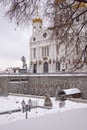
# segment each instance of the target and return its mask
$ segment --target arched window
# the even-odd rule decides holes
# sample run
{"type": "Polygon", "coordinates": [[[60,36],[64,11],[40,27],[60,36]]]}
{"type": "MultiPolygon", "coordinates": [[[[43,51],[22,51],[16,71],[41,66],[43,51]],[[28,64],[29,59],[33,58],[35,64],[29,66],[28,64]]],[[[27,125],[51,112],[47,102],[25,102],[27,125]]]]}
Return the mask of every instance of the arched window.
{"type": "Polygon", "coordinates": [[[48,56],[49,56],[49,46],[44,46],[46,47],[42,47],[42,55],[43,57],[48,56]]]}
{"type": "Polygon", "coordinates": [[[33,67],[33,73],[37,73],[37,64],[34,64],[33,67]]]}
{"type": "Polygon", "coordinates": [[[34,48],[33,51],[33,57],[36,58],[36,48],[34,48]]]}
{"type": "Polygon", "coordinates": [[[59,71],[60,71],[60,62],[58,61],[56,61],[56,70],[59,71]]]}
{"type": "Polygon", "coordinates": [[[58,56],[59,52],[59,46],[60,45],[56,44],[56,53],[58,56]]]}
{"type": "Polygon", "coordinates": [[[48,63],[46,61],[44,64],[44,73],[48,73],[48,63]]]}

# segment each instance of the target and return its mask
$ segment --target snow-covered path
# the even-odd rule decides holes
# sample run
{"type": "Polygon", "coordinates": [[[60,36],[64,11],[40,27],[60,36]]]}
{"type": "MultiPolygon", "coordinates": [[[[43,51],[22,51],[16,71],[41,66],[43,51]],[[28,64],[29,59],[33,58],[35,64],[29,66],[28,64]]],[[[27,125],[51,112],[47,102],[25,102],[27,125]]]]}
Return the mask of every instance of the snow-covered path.
{"type": "Polygon", "coordinates": [[[26,120],[21,120],[17,121],[1,126],[0,125],[0,130],[87,130],[87,108],[79,108],[81,109],[70,110],[62,112],[58,112],[53,114],[47,115],[42,116],[33,118],[30,119],[30,118],[26,120]]]}

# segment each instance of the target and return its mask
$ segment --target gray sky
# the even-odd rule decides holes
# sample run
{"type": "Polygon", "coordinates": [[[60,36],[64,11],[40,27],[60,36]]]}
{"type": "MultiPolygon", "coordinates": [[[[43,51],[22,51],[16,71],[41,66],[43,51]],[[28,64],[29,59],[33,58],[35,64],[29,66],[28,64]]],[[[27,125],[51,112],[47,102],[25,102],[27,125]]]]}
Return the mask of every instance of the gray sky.
{"type": "Polygon", "coordinates": [[[32,33],[32,28],[28,26],[27,28],[21,27],[20,28],[18,27],[17,29],[16,26],[14,23],[10,23],[7,18],[3,17],[2,18],[2,14],[0,14],[0,70],[3,69],[7,68],[8,67],[20,67],[22,66],[21,57],[24,56],[26,57],[27,63],[28,65],[29,63],[29,39],[32,33]],[[15,27],[16,29],[15,31],[15,27]]]}

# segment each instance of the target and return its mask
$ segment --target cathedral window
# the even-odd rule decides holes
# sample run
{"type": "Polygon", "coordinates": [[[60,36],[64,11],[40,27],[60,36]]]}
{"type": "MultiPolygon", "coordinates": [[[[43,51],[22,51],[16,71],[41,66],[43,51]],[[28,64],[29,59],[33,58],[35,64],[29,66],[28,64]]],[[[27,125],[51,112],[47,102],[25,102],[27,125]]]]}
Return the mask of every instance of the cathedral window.
{"type": "Polygon", "coordinates": [[[59,45],[57,43],[56,48],[56,52],[58,56],[59,53],[59,45]]]}
{"type": "Polygon", "coordinates": [[[67,69],[67,62],[66,64],[66,71],[67,69]]]}
{"type": "Polygon", "coordinates": [[[34,48],[33,51],[33,57],[36,58],[36,48],[34,48]]]}
{"type": "Polygon", "coordinates": [[[47,35],[46,31],[43,35],[44,39],[45,37],[46,39],[47,35]]]}
{"type": "Polygon", "coordinates": [[[33,40],[34,41],[37,39],[34,37],[33,40]]]}
{"type": "Polygon", "coordinates": [[[65,55],[67,55],[67,46],[65,46],[65,55]]]}
{"type": "Polygon", "coordinates": [[[49,46],[47,46],[47,56],[49,56],[49,46]]]}
{"type": "Polygon", "coordinates": [[[37,73],[37,64],[34,64],[33,67],[33,73],[37,73]]]}
{"type": "Polygon", "coordinates": [[[44,69],[44,73],[48,73],[48,64],[49,63],[45,62],[43,67],[44,67],[43,71],[44,69]]]}
{"type": "Polygon", "coordinates": [[[40,28],[39,26],[40,30],[42,29],[41,25],[40,28]]]}
{"type": "Polygon", "coordinates": [[[44,46],[46,47],[42,47],[42,56],[44,57],[45,56],[49,56],[49,46],[44,46]]]}
{"type": "Polygon", "coordinates": [[[37,26],[34,26],[33,31],[35,34],[36,27],[37,26]]]}
{"type": "Polygon", "coordinates": [[[60,63],[57,59],[56,64],[56,70],[59,71],[60,71],[60,63]]]}
{"type": "Polygon", "coordinates": [[[44,46],[45,57],[47,53],[47,51],[46,46],[45,48],[44,46]]]}

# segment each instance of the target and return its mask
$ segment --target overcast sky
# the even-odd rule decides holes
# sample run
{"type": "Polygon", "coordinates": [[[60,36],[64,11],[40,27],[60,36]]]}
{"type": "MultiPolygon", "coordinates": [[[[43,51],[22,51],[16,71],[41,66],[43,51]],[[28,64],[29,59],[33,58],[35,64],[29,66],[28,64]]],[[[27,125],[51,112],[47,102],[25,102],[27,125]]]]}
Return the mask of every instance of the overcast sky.
{"type": "Polygon", "coordinates": [[[1,13],[0,14],[0,70],[3,69],[7,68],[8,67],[22,67],[21,57],[24,56],[26,57],[27,63],[28,65],[29,63],[29,40],[32,33],[32,29],[29,25],[27,28],[22,27],[18,28],[16,28],[16,26],[14,23],[10,23],[7,18],[3,17],[1,13]],[[15,31],[15,27],[16,29],[15,31]]]}

